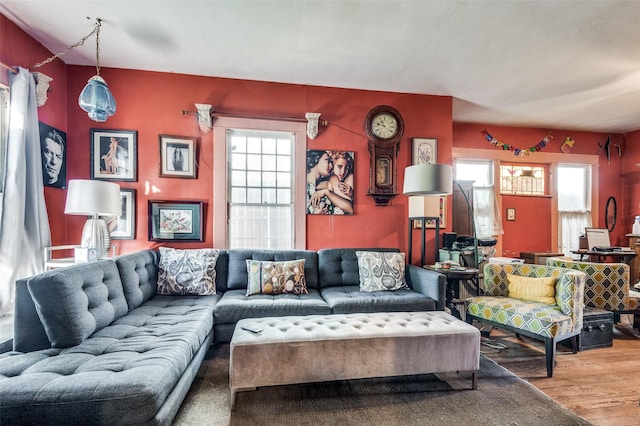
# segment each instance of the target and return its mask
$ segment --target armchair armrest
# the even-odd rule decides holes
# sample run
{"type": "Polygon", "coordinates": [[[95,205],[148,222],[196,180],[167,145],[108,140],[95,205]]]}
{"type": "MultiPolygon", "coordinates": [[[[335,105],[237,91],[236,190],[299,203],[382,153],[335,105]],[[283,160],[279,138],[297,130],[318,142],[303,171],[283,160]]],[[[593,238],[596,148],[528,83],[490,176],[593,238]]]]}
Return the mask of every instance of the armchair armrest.
{"type": "Polygon", "coordinates": [[[571,317],[573,324],[573,329],[579,329],[582,327],[584,306],[584,291],[586,276],[584,272],[572,270],[567,270],[558,280],[556,284],[556,303],[563,313],[571,317]]]}

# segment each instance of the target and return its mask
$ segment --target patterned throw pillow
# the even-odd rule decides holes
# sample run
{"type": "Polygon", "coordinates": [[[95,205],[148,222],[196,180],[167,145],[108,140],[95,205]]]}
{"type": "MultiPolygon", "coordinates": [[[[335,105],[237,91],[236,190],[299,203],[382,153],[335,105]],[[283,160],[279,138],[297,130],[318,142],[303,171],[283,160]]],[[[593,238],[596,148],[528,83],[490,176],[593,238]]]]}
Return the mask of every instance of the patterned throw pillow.
{"type": "Polygon", "coordinates": [[[219,250],[213,249],[204,249],[182,250],[160,247],[160,253],[157,294],[166,295],[208,295],[217,293],[215,281],[216,275],[215,267],[219,254],[219,250]]]}
{"type": "Polygon", "coordinates": [[[255,294],[282,294],[286,293],[297,294],[308,294],[304,272],[305,264],[305,259],[299,259],[297,260],[276,262],[274,261],[268,261],[246,260],[248,275],[247,296],[255,294]]]}
{"type": "Polygon", "coordinates": [[[540,302],[552,305],[556,305],[555,292],[555,283],[556,281],[554,277],[540,277],[540,278],[520,276],[511,274],[507,274],[508,290],[509,297],[525,300],[540,302]]]}
{"type": "Polygon", "coordinates": [[[387,252],[356,251],[358,262],[360,285],[360,290],[367,292],[386,290],[408,290],[409,288],[405,281],[405,253],[387,252]]]}

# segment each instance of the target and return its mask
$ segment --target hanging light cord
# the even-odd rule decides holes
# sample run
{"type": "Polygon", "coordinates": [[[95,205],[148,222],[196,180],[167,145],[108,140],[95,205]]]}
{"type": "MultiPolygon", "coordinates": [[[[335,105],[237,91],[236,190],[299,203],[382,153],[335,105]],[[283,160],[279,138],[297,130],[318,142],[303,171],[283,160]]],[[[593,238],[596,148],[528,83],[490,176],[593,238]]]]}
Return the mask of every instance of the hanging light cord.
{"type": "Polygon", "coordinates": [[[97,74],[99,75],[100,66],[99,61],[99,35],[101,23],[101,19],[96,17],[96,23],[94,29],[88,34],[80,40],[67,48],[61,52],[43,61],[32,66],[34,69],[51,62],[71,50],[84,44],[88,38],[95,34],[96,34],[96,44],[97,74]]]}

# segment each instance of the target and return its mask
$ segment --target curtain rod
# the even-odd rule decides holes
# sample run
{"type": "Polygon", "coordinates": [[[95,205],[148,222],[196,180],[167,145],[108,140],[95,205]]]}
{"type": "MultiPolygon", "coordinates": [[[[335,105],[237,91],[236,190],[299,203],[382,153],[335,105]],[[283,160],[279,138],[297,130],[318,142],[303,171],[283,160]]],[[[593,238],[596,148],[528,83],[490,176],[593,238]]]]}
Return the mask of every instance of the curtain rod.
{"type": "Polygon", "coordinates": [[[14,74],[18,74],[18,69],[12,66],[6,64],[2,62],[0,62],[0,66],[7,69],[8,70],[14,73],[14,74]]]}

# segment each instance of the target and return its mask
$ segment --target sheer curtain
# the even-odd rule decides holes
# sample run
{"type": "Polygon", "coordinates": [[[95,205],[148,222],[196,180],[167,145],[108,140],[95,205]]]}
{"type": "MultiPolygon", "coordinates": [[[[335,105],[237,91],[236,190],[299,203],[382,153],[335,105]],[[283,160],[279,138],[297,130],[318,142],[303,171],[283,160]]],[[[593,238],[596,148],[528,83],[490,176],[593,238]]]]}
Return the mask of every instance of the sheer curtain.
{"type": "Polygon", "coordinates": [[[0,315],[13,313],[14,299],[14,284],[17,279],[33,275],[43,270],[43,248],[50,245],[50,231],[44,197],[44,191],[35,89],[35,82],[28,70],[19,67],[19,73],[10,76],[10,97],[9,130],[6,156],[5,187],[0,208],[0,315]]]}
{"type": "Polygon", "coordinates": [[[476,224],[476,233],[478,238],[488,238],[503,234],[502,221],[495,194],[493,185],[485,186],[473,186],[474,196],[474,213],[476,224]]]}
{"type": "Polygon", "coordinates": [[[560,251],[566,256],[572,257],[571,251],[579,249],[579,237],[583,234],[586,227],[591,227],[592,225],[591,213],[588,211],[559,211],[559,237],[560,251]]]}

